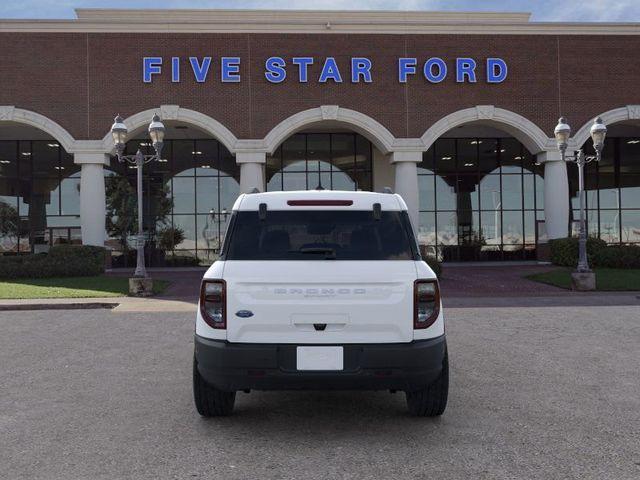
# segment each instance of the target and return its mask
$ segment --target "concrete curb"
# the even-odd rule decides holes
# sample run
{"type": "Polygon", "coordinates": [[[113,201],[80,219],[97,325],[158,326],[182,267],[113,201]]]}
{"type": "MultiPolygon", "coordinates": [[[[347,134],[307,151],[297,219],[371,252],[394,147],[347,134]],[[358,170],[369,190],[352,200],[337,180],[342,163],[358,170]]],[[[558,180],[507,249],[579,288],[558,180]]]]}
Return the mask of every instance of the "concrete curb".
{"type": "Polygon", "coordinates": [[[119,303],[103,302],[83,302],[78,303],[46,303],[24,304],[0,304],[0,311],[23,311],[46,310],[69,310],[92,309],[113,309],[120,305],[119,303]]]}

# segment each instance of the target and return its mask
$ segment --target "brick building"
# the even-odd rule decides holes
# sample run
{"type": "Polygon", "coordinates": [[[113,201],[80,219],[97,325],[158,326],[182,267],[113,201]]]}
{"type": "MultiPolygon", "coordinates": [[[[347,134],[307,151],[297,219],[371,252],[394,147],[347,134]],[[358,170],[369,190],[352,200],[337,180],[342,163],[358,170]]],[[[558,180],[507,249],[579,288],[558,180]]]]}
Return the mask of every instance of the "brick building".
{"type": "Polygon", "coordinates": [[[0,252],[42,251],[59,242],[105,244],[114,251],[115,265],[125,265],[123,240],[104,224],[116,183],[123,178],[135,186],[135,168],[117,162],[109,129],[116,114],[123,116],[130,133],[128,151],[149,150],[146,128],[153,114],[158,112],[167,128],[163,160],[144,166],[145,224],[150,235],[149,262],[159,264],[172,255],[175,263],[208,263],[215,257],[230,209],[239,192],[317,188],[379,190],[388,186],[405,197],[421,243],[446,260],[535,259],[539,244],[574,232],[578,206],[576,166],[562,162],[552,135],[559,116],[566,116],[574,131],[569,148],[590,150],[589,127],[598,115],[609,128],[602,161],[586,168],[588,231],[612,243],[640,243],[640,68],[634,54],[640,49],[640,24],[570,24],[529,22],[529,14],[484,13],[177,10],[77,10],[77,20],[0,20],[0,203],[4,226],[0,231],[0,252]],[[178,227],[186,238],[168,252],[158,255],[161,234],[178,227]],[[161,196],[171,199],[168,209],[159,208],[161,196]]]}

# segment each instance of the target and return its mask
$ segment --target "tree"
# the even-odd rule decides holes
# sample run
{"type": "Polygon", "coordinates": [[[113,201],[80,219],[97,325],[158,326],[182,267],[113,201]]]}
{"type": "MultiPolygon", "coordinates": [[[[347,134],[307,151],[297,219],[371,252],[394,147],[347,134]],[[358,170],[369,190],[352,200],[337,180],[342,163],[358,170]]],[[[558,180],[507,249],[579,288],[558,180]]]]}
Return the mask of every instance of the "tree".
{"type": "Polygon", "coordinates": [[[20,222],[20,217],[17,209],[13,206],[3,201],[0,201],[0,237],[4,237],[15,238],[16,244],[18,241],[21,233],[20,222]]]}
{"type": "MultiPolygon", "coordinates": [[[[136,191],[127,178],[122,176],[111,176],[106,179],[106,198],[107,202],[106,209],[107,213],[106,226],[107,230],[112,237],[117,237],[124,252],[129,249],[127,240],[129,236],[137,234],[137,195],[136,191]]],[[[149,197],[151,207],[150,218],[144,219],[149,223],[147,228],[152,239],[155,235],[155,228],[158,223],[166,223],[173,206],[173,200],[169,194],[169,189],[165,184],[160,187],[153,188],[151,192],[145,192],[149,197]]]]}

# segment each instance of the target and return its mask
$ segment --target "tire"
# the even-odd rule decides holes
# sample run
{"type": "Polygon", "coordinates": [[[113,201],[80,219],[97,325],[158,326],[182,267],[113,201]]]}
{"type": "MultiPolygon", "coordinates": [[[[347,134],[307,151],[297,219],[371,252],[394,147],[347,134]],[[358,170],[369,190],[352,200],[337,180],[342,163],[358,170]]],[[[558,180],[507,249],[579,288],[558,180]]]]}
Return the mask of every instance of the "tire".
{"type": "Polygon", "coordinates": [[[193,366],[193,389],[195,405],[199,414],[204,417],[210,417],[227,416],[231,414],[234,407],[236,392],[227,392],[219,390],[209,384],[203,379],[198,370],[197,363],[194,357],[193,366]]]}
{"type": "Polygon", "coordinates": [[[411,415],[422,417],[433,417],[442,415],[446,408],[448,396],[449,376],[448,353],[445,351],[443,362],[442,370],[438,377],[428,386],[421,390],[409,392],[405,392],[408,409],[411,415]]]}

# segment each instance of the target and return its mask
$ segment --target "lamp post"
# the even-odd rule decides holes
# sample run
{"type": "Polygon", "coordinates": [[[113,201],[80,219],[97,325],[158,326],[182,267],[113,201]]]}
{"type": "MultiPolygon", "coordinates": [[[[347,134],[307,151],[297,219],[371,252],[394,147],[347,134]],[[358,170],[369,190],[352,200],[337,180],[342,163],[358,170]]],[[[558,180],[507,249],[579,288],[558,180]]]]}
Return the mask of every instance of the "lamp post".
{"type": "Polygon", "coordinates": [[[138,219],[138,233],[136,238],[137,260],[134,278],[147,278],[144,255],[143,212],[143,192],[142,175],[143,165],[151,161],[160,160],[163,144],[165,132],[165,128],[158,115],[155,113],[148,127],[148,132],[151,139],[155,152],[153,155],[144,155],[139,148],[135,155],[125,155],[124,152],[128,130],[122,119],[118,114],[115,119],[111,131],[115,146],[117,158],[119,162],[125,162],[134,165],[137,170],[137,197],[138,219]]]}
{"type": "Polygon", "coordinates": [[[587,242],[587,234],[585,212],[584,167],[584,166],[593,161],[598,162],[600,161],[606,135],[607,129],[600,117],[595,119],[590,131],[596,155],[586,155],[582,149],[572,154],[566,154],[571,133],[571,129],[564,117],[562,117],[555,128],[554,133],[563,161],[568,161],[576,163],[578,170],[580,213],[579,230],[579,256],[577,268],[573,277],[575,286],[577,277],[581,274],[587,274],[582,276],[586,278],[593,284],[591,288],[581,288],[577,285],[578,289],[595,289],[595,279],[588,265],[587,250],[586,246],[587,242]]]}

